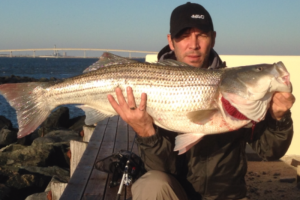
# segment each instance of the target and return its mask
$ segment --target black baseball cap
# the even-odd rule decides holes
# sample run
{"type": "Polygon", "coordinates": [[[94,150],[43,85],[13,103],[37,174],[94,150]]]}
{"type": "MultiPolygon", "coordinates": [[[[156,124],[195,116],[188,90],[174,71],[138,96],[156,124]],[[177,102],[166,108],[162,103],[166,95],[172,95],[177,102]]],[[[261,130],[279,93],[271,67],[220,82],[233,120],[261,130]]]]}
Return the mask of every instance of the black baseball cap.
{"type": "Polygon", "coordinates": [[[173,39],[181,30],[188,28],[197,28],[204,31],[214,31],[213,24],[211,17],[207,10],[202,6],[198,4],[194,3],[186,2],[188,3],[179,6],[174,9],[171,15],[170,24],[170,33],[173,39]]]}

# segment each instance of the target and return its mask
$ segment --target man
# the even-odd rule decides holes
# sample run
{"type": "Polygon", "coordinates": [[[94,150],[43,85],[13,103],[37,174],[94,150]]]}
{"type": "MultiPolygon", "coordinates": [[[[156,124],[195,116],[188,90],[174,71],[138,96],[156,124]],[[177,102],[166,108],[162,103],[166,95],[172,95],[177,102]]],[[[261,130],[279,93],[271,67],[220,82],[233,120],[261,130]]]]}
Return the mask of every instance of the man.
{"type": "MultiPolygon", "coordinates": [[[[116,89],[118,104],[110,94],[108,97],[109,101],[118,114],[135,130],[138,136],[137,140],[143,161],[148,172],[135,182],[132,187],[133,199],[178,199],[182,200],[189,199],[246,199],[246,187],[244,177],[247,170],[247,164],[245,152],[245,146],[247,142],[254,148],[263,159],[268,160],[277,159],[284,155],[290,144],[293,133],[292,119],[289,111],[295,100],[294,96],[289,93],[275,93],[270,108],[265,120],[257,124],[254,130],[254,136],[251,141],[252,129],[243,128],[239,130],[222,134],[208,135],[184,154],[179,156],[177,152],[173,151],[175,138],[178,133],[171,132],[155,126],[151,117],[146,113],[146,94],[142,94],[141,103],[137,109],[132,90],[129,86],[127,89],[128,101],[127,103],[120,89],[116,89]]],[[[213,49],[215,42],[216,35],[210,15],[200,4],[187,3],[174,9],[171,15],[170,33],[167,37],[169,45],[162,49],[158,55],[159,59],[175,59],[195,67],[216,69],[223,66],[219,57],[213,49]]]]}

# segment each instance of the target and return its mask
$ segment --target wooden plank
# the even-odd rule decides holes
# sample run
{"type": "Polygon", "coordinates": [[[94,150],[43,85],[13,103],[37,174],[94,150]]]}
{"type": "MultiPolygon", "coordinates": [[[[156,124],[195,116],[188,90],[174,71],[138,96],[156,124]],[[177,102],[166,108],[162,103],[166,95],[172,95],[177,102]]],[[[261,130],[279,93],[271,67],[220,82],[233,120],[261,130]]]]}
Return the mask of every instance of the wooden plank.
{"type": "MultiPolygon", "coordinates": [[[[102,172],[94,168],[93,168],[91,176],[84,193],[83,199],[97,199],[99,200],[104,199],[105,194],[105,190],[107,186],[108,178],[108,174],[104,172],[102,172]]],[[[115,140],[117,129],[118,116],[116,117],[109,118],[109,119],[105,133],[99,152],[95,161],[99,159],[102,159],[106,157],[111,155],[113,152],[115,140]]]]}
{"type": "Polygon", "coordinates": [[[61,197],[61,200],[78,200],[82,198],[87,183],[91,174],[94,164],[96,158],[98,154],[99,146],[99,144],[100,146],[107,126],[108,120],[109,119],[105,120],[101,121],[103,122],[98,123],[92,136],[86,150],[83,155],[82,158],[79,163],[64,192],[61,197]]]}
{"type": "Polygon", "coordinates": [[[51,189],[52,200],[59,200],[67,185],[67,183],[53,182],[52,181],[50,185],[51,189]]]}
{"type": "MultiPolygon", "coordinates": [[[[120,151],[121,150],[127,150],[128,148],[128,138],[127,123],[122,120],[122,118],[119,118],[117,129],[116,139],[114,149],[114,151],[112,152],[116,153],[120,151]]],[[[107,187],[106,190],[105,195],[105,199],[116,199],[117,194],[119,189],[119,186],[118,186],[111,188],[107,187]]],[[[121,194],[120,199],[125,199],[125,186],[124,186],[121,194]]],[[[110,182],[112,178],[112,174],[109,174],[109,180],[108,184],[110,182]]]]}
{"type": "Polygon", "coordinates": [[[93,126],[83,126],[83,130],[84,134],[83,139],[84,142],[89,142],[92,135],[95,129],[95,127],[93,126]]]}
{"type": "Polygon", "coordinates": [[[81,159],[83,154],[85,151],[87,147],[88,143],[84,142],[77,141],[73,140],[71,140],[70,143],[71,158],[70,161],[70,176],[71,178],[73,174],[79,163],[81,159]]]}

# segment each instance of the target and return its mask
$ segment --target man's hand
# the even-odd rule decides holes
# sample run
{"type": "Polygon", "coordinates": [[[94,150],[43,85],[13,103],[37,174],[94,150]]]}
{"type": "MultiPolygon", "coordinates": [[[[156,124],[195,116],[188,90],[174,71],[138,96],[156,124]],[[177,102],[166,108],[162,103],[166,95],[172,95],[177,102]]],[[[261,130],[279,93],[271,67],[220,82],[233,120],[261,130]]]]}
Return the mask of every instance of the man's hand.
{"type": "Polygon", "coordinates": [[[290,93],[278,92],[273,95],[273,96],[270,107],[270,113],[273,118],[279,121],[284,115],[293,105],[295,101],[295,97],[290,93]]]}
{"type": "Polygon", "coordinates": [[[116,88],[115,92],[118,100],[119,104],[116,102],[112,95],[107,96],[110,103],[114,109],[120,116],[123,120],[131,126],[139,136],[143,137],[147,137],[151,136],[155,134],[155,130],[153,126],[153,120],[151,116],[146,112],[146,107],[147,95],[144,93],[142,93],[139,108],[136,108],[136,103],[134,98],[132,88],[130,87],[126,88],[127,92],[128,102],[127,103],[122,92],[120,88],[116,88]]]}

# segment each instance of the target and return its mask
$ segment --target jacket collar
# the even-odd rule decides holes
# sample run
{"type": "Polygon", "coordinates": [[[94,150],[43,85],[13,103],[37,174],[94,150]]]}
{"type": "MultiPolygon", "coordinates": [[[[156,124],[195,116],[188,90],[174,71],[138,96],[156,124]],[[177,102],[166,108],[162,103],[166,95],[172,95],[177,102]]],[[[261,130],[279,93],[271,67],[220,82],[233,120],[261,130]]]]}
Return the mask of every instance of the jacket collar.
{"type": "MultiPolygon", "coordinates": [[[[209,65],[208,69],[214,69],[221,68],[225,67],[225,63],[222,63],[222,61],[219,56],[214,50],[215,49],[211,49],[211,51],[209,57],[209,65]]],[[[158,61],[164,60],[167,59],[171,59],[176,60],[176,57],[174,51],[172,51],[169,47],[169,45],[166,45],[158,54],[158,61]]]]}

